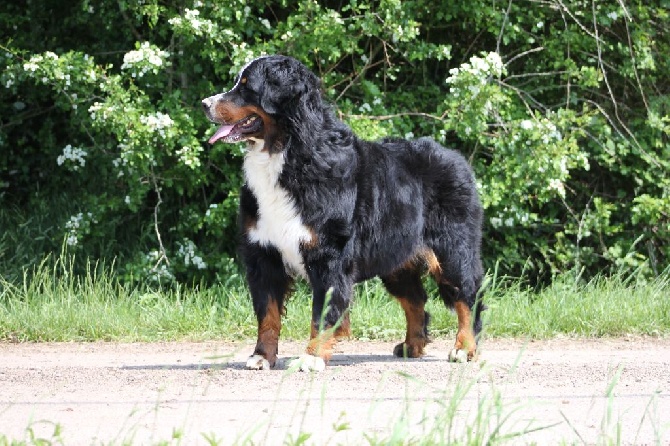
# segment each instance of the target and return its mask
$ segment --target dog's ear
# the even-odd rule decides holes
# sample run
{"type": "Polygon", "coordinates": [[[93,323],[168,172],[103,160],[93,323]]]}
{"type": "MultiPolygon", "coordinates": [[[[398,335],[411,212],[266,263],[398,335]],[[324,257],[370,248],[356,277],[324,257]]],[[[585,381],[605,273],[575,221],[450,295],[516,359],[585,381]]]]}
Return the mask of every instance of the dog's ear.
{"type": "Polygon", "coordinates": [[[286,57],[277,57],[264,61],[265,78],[266,83],[260,96],[260,105],[267,112],[271,114],[281,114],[285,116],[300,114],[298,107],[305,106],[313,110],[321,107],[321,83],[318,77],[311,72],[302,64],[294,59],[286,57]]]}

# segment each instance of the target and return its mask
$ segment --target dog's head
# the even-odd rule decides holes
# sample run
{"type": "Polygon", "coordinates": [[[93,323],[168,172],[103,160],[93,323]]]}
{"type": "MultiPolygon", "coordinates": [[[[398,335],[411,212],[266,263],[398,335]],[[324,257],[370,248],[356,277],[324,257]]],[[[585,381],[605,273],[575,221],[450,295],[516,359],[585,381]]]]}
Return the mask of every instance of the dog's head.
{"type": "Polygon", "coordinates": [[[313,113],[322,107],[319,79],[301,63],[292,58],[284,56],[264,56],[253,60],[243,67],[236,79],[235,85],[229,91],[206,98],[202,102],[207,118],[221,126],[209,140],[210,145],[218,141],[231,143],[248,140],[255,141],[264,140],[264,150],[274,153],[283,150],[287,138],[293,136],[301,139],[306,129],[319,113],[313,113]]]}

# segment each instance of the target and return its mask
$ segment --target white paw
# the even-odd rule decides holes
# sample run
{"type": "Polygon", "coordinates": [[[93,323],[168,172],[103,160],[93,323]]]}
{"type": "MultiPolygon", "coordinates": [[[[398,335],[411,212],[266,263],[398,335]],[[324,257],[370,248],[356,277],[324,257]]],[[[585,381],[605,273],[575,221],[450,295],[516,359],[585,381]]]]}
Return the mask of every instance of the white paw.
{"type": "Polygon", "coordinates": [[[253,370],[270,370],[271,367],[269,362],[263,356],[259,355],[253,355],[246,361],[246,369],[253,370]]]}
{"type": "Polygon", "coordinates": [[[454,348],[449,354],[449,362],[462,363],[467,362],[468,360],[468,354],[466,350],[458,349],[454,348]]]}
{"type": "Polygon", "coordinates": [[[313,371],[319,372],[325,370],[325,363],[323,359],[319,357],[305,354],[301,356],[290,361],[288,365],[289,370],[298,370],[306,372],[313,371]]]}

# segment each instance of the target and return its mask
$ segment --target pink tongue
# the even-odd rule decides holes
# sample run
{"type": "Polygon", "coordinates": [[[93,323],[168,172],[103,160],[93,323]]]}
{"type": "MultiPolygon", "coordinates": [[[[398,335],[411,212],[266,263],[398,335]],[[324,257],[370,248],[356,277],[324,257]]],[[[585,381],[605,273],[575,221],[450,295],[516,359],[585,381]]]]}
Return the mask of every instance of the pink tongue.
{"type": "Polygon", "coordinates": [[[220,139],[228,135],[232,130],[234,126],[232,125],[222,125],[216,132],[208,141],[211,144],[213,144],[220,139]]]}

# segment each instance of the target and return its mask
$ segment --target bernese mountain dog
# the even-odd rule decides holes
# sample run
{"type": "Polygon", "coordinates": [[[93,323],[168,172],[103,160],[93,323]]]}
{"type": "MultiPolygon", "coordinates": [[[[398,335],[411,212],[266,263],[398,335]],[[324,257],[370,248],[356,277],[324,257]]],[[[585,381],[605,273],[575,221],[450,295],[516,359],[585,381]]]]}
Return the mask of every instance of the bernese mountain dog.
{"type": "Polygon", "coordinates": [[[471,361],[477,354],[476,338],[481,329],[482,302],[477,298],[483,274],[480,256],[482,210],[472,169],[464,157],[426,137],[414,140],[388,139],[372,142],[359,139],[347,125],[340,121],[322,95],[320,79],[295,58],[277,55],[256,58],[242,68],[232,89],[201,101],[208,119],[219,125],[208,143],[247,141],[243,167],[245,181],[240,193],[241,254],[258,324],[257,344],[245,367],[249,369],[271,369],[276,363],[284,306],[294,278],[303,277],[312,288],[311,338],[303,358],[306,369],[322,369],[331,357],[336,340],[350,335],[349,310],[354,284],[377,276],[399,302],[406,315],[406,338],[392,352],[399,357],[421,358],[429,341],[428,332],[429,314],[424,310],[428,296],[422,284],[422,275],[429,271],[446,306],[454,309],[459,321],[455,344],[448,357],[452,361],[471,361]]]}

